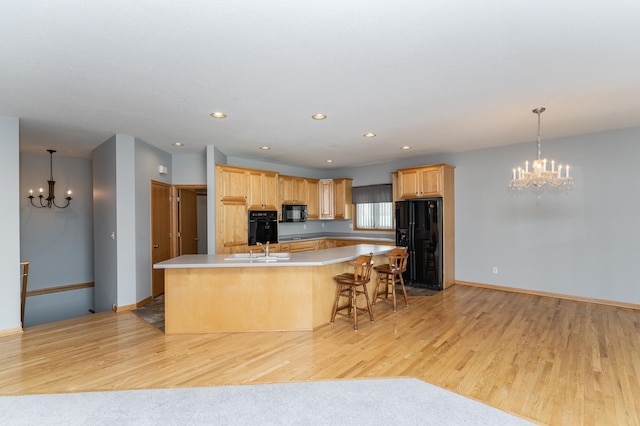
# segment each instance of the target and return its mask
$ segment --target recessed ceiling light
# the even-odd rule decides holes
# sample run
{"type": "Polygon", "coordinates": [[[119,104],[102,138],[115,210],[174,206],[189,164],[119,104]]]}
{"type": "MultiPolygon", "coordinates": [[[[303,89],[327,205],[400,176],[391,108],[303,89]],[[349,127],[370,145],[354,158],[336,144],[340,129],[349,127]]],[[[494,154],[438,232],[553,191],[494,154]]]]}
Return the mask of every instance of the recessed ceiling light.
{"type": "Polygon", "coordinates": [[[330,159],[325,161],[327,163],[333,163],[334,161],[330,159]]]}
{"type": "Polygon", "coordinates": [[[184,143],[180,142],[175,142],[177,143],[173,143],[172,145],[178,147],[183,147],[184,145],[184,143]]]}
{"type": "Polygon", "coordinates": [[[315,114],[311,116],[314,120],[323,120],[327,118],[328,117],[324,114],[315,114]]]}
{"type": "Polygon", "coordinates": [[[272,148],[269,146],[263,145],[265,146],[260,146],[260,150],[269,150],[272,148]]]}
{"type": "Polygon", "coordinates": [[[369,132],[362,135],[366,138],[371,138],[376,137],[376,134],[371,132],[369,132]]]}
{"type": "Polygon", "coordinates": [[[407,145],[403,146],[400,148],[403,150],[408,150],[412,148],[411,146],[405,146],[407,145]]]}
{"type": "Polygon", "coordinates": [[[227,117],[227,115],[225,113],[221,112],[214,112],[210,114],[213,118],[215,118],[222,119],[227,117]]]}

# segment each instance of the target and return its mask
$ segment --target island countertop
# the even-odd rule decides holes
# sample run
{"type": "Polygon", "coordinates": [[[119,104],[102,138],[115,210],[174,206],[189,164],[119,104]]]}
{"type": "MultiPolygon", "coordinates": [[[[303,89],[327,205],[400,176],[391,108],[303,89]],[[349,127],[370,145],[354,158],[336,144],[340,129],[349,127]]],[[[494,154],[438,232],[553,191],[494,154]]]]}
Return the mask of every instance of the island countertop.
{"type": "Polygon", "coordinates": [[[231,254],[203,255],[183,255],[154,264],[154,269],[209,268],[265,267],[281,267],[322,266],[354,260],[360,255],[371,253],[375,256],[390,252],[392,247],[387,245],[365,244],[359,244],[350,246],[320,250],[292,253],[290,258],[267,262],[254,259],[243,259],[225,260],[231,254]]]}

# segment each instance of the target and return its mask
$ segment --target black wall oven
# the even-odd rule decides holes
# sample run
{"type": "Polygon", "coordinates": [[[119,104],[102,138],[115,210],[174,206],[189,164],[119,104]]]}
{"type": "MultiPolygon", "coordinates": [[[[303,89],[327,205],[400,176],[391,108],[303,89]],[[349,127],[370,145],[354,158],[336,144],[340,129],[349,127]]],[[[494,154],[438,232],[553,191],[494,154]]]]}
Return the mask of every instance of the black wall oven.
{"type": "Polygon", "coordinates": [[[256,245],[258,242],[263,243],[278,243],[278,216],[277,211],[249,211],[248,218],[248,245],[256,245]]]}

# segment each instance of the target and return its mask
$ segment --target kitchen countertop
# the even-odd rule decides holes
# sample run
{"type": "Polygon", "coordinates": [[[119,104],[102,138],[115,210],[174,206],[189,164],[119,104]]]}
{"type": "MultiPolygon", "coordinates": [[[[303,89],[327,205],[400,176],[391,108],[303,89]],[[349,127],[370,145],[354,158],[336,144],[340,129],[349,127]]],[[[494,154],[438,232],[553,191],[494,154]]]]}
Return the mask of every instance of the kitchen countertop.
{"type": "Polygon", "coordinates": [[[252,259],[245,259],[225,260],[230,254],[206,255],[183,255],[154,264],[153,269],[196,268],[225,268],[248,267],[270,267],[321,266],[353,260],[362,254],[372,253],[376,255],[386,254],[391,251],[392,246],[371,244],[359,244],[350,246],[320,250],[292,253],[289,259],[265,262],[252,259]]]}
{"type": "Polygon", "coordinates": [[[371,233],[360,234],[350,233],[310,233],[306,234],[301,234],[281,235],[278,242],[283,243],[297,241],[301,241],[323,239],[338,239],[351,240],[376,241],[395,242],[395,234],[385,233],[381,234],[371,233]]]}

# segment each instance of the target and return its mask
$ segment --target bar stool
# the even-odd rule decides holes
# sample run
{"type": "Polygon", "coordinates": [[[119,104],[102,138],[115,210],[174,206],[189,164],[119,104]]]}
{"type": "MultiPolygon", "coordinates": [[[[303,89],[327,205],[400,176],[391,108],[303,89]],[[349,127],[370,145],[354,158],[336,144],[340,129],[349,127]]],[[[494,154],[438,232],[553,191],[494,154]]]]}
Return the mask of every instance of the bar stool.
{"type": "Polygon", "coordinates": [[[408,255],[407,247],[397,247],[392,249],[389,255],[388,264],[378,265],[373,268],[377,273],[372,303],[375,307],[378,297],[383,297],[384,300],[388,300],[389,288],[390,286],[393,305],[393,311],[397,313],[396,285],[399,283],[402,289],[406,306],[408,306],[408,299],[402,274],[406,271],[408,255]],[[384,283],[384,294],[379,294],[381,283],[384,283]]]}
{"type": "Polygon", "coordinates": [[[366,285],[370,280],[372,264],[372,252],[368,255],[360,255],[355,261],[350,263],[354,268],[354,272],[341,274],[334,277],[337,285],[336,290],[336,295],[332,311],[331,324],[333,324],[337,313],[342,310],[347,309],[347,315],[341,314],[342,315],[353,318],[354,326],[354,330],[358,331],[358,311],[363,312],[368,312],[372,324],[375,320],[366,285]],[[364,294],[366,301],[366,309],[357,307],[357,296],[364,294]],[[348,303],[340,307],[340,297],[348,297],[348,303]]]}

